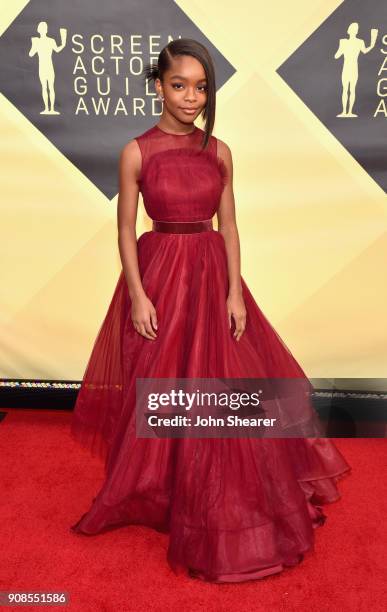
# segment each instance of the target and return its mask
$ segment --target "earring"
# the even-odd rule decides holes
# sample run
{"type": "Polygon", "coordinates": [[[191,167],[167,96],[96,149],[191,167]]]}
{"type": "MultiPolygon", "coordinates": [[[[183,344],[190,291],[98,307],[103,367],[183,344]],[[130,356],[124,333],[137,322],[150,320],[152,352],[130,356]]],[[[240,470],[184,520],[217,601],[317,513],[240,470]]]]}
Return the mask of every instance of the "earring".
{"type": "Polygon", "coordinates": [[[158,98],[162,101],[164,101],[164,97],[160,94],[159,93],[158,98]]]}

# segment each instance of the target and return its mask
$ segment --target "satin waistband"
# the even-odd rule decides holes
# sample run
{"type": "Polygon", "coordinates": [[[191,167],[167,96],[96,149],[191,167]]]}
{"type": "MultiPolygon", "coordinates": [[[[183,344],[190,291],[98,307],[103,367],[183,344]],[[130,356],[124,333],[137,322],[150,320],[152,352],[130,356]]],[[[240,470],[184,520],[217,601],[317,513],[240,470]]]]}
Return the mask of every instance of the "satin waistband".
{"type": "Polygon", "coordinates": [[[190,233],[194,233],[213,230],[213,226],[212,219],[208,219],[206,220],[195,221],[189,222],[181,222],[165,221],[153,220],[152,226],[152,230],[160,232],[181,234],[190,233]]]}

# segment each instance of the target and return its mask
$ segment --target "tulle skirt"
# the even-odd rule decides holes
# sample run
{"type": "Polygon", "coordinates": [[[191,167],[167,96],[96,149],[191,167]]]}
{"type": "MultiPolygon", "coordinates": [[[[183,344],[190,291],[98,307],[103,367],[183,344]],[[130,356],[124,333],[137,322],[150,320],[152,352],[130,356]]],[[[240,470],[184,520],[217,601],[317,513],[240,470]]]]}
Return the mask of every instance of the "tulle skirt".
{"type": "Polygon", "coordinates": [[[234,326],[229,328],[226,306],[228,291],[227,258],[223,236],[214,230],[193,234],[169,234],[151,231],[143,233],[138,240],[139,267],[143,286],[157,313],[158,327],[156,340],[147,340],[136,331],[131,320],[131,303],[124,274],[120,274],[110,305],[95,342],[78,395],[70,431],[78,442],[105,462],[105,479],[89,510],[71,527],[73,532],[90,535],[133,524],[141,524],[169,534],[168,563],[175,572],[186,571],[192,576],[215,582],[234,582],[264,577],[301,562],[305,552],[314,550],[314,529],[326,521],[322,506],[341,498],[336,482],[352,469],[331,440],[324,438],[153,438],[136,437],[136,378],[238,378],[307,378],[305,373],[257,305],[243,278],[242,288],[247,314],[246,328],[238,343],[233,337],[234,326]]]}

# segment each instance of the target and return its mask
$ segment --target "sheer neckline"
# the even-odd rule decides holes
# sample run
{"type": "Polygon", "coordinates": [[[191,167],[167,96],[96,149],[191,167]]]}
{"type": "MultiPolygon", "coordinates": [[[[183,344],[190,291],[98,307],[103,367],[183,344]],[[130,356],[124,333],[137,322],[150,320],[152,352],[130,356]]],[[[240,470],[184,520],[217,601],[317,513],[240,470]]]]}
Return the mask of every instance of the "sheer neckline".
{"type": "Polygon", "coordinates": [[[196,132],[199,128],[196,126],[194,126],[194,130],[193,131],[186,134],[179,134],[167,132],[161,128],[156,124],[154,127],[163,133],[172,136],[177,136],[179,137],[184,136],[182,137],[190,136],[196,133],[196,132]]]}

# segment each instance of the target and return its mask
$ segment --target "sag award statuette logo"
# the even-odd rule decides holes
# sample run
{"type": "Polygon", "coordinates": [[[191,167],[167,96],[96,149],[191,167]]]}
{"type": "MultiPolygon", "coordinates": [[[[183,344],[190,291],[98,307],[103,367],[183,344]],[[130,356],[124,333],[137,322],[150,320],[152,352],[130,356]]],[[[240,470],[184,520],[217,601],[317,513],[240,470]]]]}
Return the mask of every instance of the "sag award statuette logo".
{"type": "Polygon", "coordinates": [[[281,65],[276,71],[304,103],[305,107],[311,111],[383,190],[387,194],[386,134],[387,106],[387,0],[343,0],[281,65]]]}
{"type": "Polygon", "coordinates": [[[31,37],[31,46],[28,57],[32,57],[38,53],[39,67],[39,77],[41,84],[42,92],[42,96],[44,104],[44,110],[40,111],[40,114],[47,115],[58,115],[61,113],[54,110],[55,102],[55,90],[54,86],[55,76],[55,72],[52,57],[53,50],[57,53],[61,52],[66,45],[67,35],[67,29],[60,27],[61,44],[58,46],[54,38],[47,36],[48,27],[46,22],[42,21],[37,25],[37,31],[40,37],[31,37]]]}
{"type": "Polygon", "coordinates": [[[25,5],[0,36],[0,80],[1,94],[13,105],[110,201],[117,196],[119,189],[117,170],[119,154],[126,143],[152,126],[160,115],[161,108],[152,81],[144,79],[143,68],[149,63],[156,63],[160,52],[170,41],[185,37],[196,39],[208,48],[216,68],[216,85],[218,90],[229,80],[236,70],[205,34],[173,0],[135,2],[127,0],[31,0],[20,3],[25,5]]]}
{"type": "Polygon", "coordinates": [[[358,64],[359,53],[368,54],[375,46],[379,30],[375,28],[371,29],[371,38],[370,45],[366,47],[364,40],[357,37],[359,29],[359,24],[354,22],[349,25],[347,32],[350,38],[340,39],[339,47],[334,57],[335,59],[339,59],[342,55],[344,57],[342,75],[342,101],[343,111],[336,116],[342,118],[348,118],[359,117],[353,111],[356,95],[356,87],[359,75],[358,64]],[[350,103],[347,111],[348,98],[350,103]]]}

